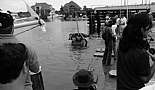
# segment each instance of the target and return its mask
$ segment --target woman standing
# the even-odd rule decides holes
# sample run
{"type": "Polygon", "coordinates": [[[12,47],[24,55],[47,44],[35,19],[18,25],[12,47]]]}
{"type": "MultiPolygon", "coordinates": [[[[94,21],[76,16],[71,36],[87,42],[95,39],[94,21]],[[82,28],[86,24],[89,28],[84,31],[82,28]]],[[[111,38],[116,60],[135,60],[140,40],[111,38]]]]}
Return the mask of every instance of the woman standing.
{"type": "MultiPolygon", "coordinates": [[[[150,19],[148,14],[144,14],[140,13],[132,16],[129,19],[127,23],[127,25],[124,30],[121,38],[119,44],[118,56],[117,69],[117,77],[118,75],[117,84],[117,90],[138,90],[143,87],[144,87],[144,84],[148,82],[152,77],[155,71],[155,64],[154,62],[152,66],[150,66],[149,59],[149,55],[147,51],[149,48],[149,46],[146,38],[147,38],[148,33],[152,25],[152,23],[150,19]]],[[[155,61],[155,60],[152,56],[152,61],[155,61]]]]}

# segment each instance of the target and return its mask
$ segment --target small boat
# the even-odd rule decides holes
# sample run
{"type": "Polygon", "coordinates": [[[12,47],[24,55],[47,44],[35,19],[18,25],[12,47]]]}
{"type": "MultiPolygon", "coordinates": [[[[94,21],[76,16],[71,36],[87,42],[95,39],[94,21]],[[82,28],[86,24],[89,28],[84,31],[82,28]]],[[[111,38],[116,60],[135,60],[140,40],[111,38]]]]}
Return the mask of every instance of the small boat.
{"type": "Polygon", "coordinates": [[[69,40],[72,40],[71,45],[74,46],[81,46],[86,47],[87,45],[87,40],[86,39],[89,35],[82,33],[72,33],[70,34],[69,35],[69,40]]]}

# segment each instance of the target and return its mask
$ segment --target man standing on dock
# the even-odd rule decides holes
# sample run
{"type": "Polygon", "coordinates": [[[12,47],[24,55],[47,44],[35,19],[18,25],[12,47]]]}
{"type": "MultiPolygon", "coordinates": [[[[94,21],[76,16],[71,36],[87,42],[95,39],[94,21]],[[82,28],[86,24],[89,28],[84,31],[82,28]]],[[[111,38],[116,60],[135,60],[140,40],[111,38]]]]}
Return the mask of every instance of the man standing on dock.
{"type": "MultiPolygon", "coordinates": [[[[9,14],[0,12],[0,46],[4,46],[2,45],[10,43],[11,44],[16,44],[20,43],[15,37],[13,34],[14,32],[14,22],[13,17],[9,14]]],[[[27,58],[23,67],[23,68],[25,72],[23,74],[25,82],[23,85],[24,89],[25,88],[24,90],[32,90],[32,84],[30,75],[29,71],[33,72],[34,73],[40,73],[40,67],[39,69],[40,65],[39,64],[37,55],[32,48],[31,48],[27,46],[26,47],[26,52],[24,53],[27,53],[28,58],[27,58]]],[[[6,90],[12,90],[11,87],[10,87],[8,87],[8,85],[6,84],[0,84],[0,89],[1,87],[5,88],[9,88],[11,89],[5,89],[6,90]]],[[[9,83],[10,85],[10,86],[15,83],[14,82],[14,81],[13,81],[9,83]]],[[[17,86],[13,85],[14,88],[18,87],[18,83],[20,82],[17,82],[17,86]]],[[[2,71],[1,73],[3,73],[2,71]]]]}

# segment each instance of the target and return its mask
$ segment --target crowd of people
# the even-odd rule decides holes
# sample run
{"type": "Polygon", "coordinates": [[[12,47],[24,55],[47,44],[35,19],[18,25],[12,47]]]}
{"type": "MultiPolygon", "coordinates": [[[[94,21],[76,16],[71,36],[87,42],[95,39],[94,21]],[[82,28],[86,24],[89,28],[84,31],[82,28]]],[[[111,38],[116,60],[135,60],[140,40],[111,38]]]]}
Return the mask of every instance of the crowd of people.
{"type": "MultiPolygon", "coordinates": [[[[150,46],[147,38],[151,28],[152,28],[152,19],[151,19],[149,14],[139,13],[131,16],[128,20],[123,16],[120,19],[117,15],[113,18],[108,17],[110,16],[106,16],[105,25],[102,31],[102,37],[105,41],[105,51],[102,62],[103,65],[111,65],[112,55],[112,50],[114,53],[114,58],[117,62],[117,90],[138,90],[144,87],[147,82],[152,78],[155,72],[155,57],[149,52],[150,48],[150,46]],[[152,66],[151,64],[150,66],[150,58],[153,62],[152,66]]],[[[40,67],[36,52],[26,45],[17,40],[15,36],[13,35],[14,31],[14,21],[11,15],[6,13],[0,13],[0,67],[0,90],[35,90],[31,88],[33,83],[32,83],[30,75],[30,71],[36,74],[40,72],[40,67]]]]}
{"type": "Polygon", "coordinates": [[[102,38],[104,39],[105,43],[105,50],[102,62],[103,65],[111,65],[112,55],[112,50],[114,53],[114,60],[118,61],[117,62],[117,85],[116,90],[138,90],[146,86],[144,85],[153,77],[155,70],[155,62],[154,64],[155,58],[151,52],[150,54],[150,47],[148,39],[148,36],[150,36],[150,34],[152,26],[152,16],[148,13],[138,13],[133,15],[127,20],[124,16],[120,18],[116,15],[114,18],[110,18],[109,16],[104,17],[106,18],[104,27],[102,31],[102,38]],[[150,63],[150,58],[153,62],[153,64],[151,66],[150,63]],[[118,45],[115,44],[118,43],[118,45]]]}
{"type": "Polygon", "coordinates": [[[114,54],[114,60],[118,59],[117,58],[117,49],[118,45],[117,44],[119,40],[120,36],[121,37],[123,30],[127,24],[126,25],[127,21],[127,20],[123,15],[120,19],[117,14],[115,17],[111,17],[107,15],[105,18],[105,22],[104,27],[101,33],[102,33],[102,37],[105,41],[105,50],[102,62],[104,66],[106,63],[106,65],[110,65],[111,63],[112,51],[114,54]]]}

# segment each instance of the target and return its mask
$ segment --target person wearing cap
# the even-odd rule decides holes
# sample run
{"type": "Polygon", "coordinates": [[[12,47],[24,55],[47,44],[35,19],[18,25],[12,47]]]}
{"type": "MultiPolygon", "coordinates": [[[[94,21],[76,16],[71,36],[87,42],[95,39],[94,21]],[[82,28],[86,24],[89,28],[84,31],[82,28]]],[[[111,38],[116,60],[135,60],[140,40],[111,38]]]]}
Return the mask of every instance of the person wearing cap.
{"type": "MultiPolygon", "coordinates": [[[[9,14],[0,12],[0,46],[4,46],[2,45],[9,43],[16,44],[20,43],[15,37],[13,34],[14,32],[14,22],[13,17],[9,14]]],[[[39,73],[40,71],[40,67],[39,69],[40,65],[39,64],[37,55],[35,51],[31,48],[26,45],[26,52],[28,57],[27,58],[25,61],[25,66],[23,66],[23,70],[24,69],[26,70],[24,71],[28,71],[25,69],[28,69],[29,70],[28,72],[27,72],[24,73],[25,77],[25,82],[23,87],[26,88],[23,90],[32,90],[32,84],[30,74],[29,72],[36,73],[39,73]]],[[[6,88],[6,89],[3,90],[15,90],[16,89],[11,89],[11,87],[8,89],[7,88],[8,88],[8,84],[10,85],[14,83],[14,81],[13,81],[11,82],[10,82],[7,84],[0,83],[0,89],[1,87],[6,88]]],[[[19,87],[17,86],[12,86],[15,87],[19,87]]],[[[1,56],[0,59],[1,61],[1,56]]],[[[1,69],[1,65],[0,67],[1,69]]],[[[1,73],[3,73],[2,71],[1,73]]],[[[19,85],[21,85],[20,83],[19,85]]]]}
{"type": "Polygon", "coordinates": [[[124,30],[121,38],[119,44],[118,52],[117,65],[117,89],[115,90],[138,90],[146,85],[144,84],[147,83],[153,76],[155,72],[155,57],[152,56],[148,51],[150,47],[148,42],[147,40],[148,34],[150,31],[151,26],[152,28],[152,22],[148,14],[138,13],[140,14],[136,14],[130,17],[124,30]],[[150,67],[150,59],[152,59],[153,63],[150,67]]]}
{"type": "Polygon", "coordinates": [[[73,81],[74,85],[75,85],[79,88],[77,89],[73,89],[76,90],[97,90],[97,87],[94,85],[98,82],[96,81],[95,83],[94,78],[94,77],[92,72],[85,69],[82,69],[80,70],[73,75],[73,81]]]}
{"type": "Polygon", "coordinates": [[[27,58],[28,58],[27,53],[24,52],[26,52],[26,48],[24,44],[20,43],[6,43],[2,45],[0,45],[0,73],[1,71],[0,78],[0,90],[33,90],[31,89],[25,89],[25,84],[26,74],[28,71],[28,69],[24,69],[24,66],[27,64],[25,63],[27,58]]]}

